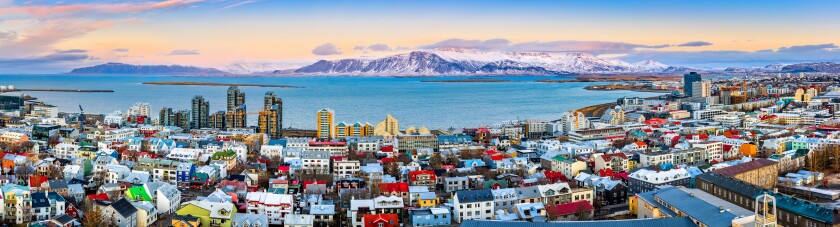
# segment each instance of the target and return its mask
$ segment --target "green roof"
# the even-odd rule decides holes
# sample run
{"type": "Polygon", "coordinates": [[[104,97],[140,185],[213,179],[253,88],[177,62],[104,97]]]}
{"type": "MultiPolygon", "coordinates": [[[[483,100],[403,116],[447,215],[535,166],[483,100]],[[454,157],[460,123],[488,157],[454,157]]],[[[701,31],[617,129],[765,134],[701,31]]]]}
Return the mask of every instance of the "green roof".
{"type": "Polygon", "coordinates": [[[146,189],[142,186],[136,186],[129,188],[127,192],[126,191],[126,196],[129,200],[136,201],[141,201],[139,200],[147,201],[151,202],[153,200],[151,198],[146,191],[146,189]]]}
{"type": "Polygon", "coordinates": [[[559,155],[557,155],[551,158],[557,161],[560,161],[561,162],[566,160],[567,158],[565,156],[559,155]]]}
{"type": "Polygon", "coordinates": [[[236,152],[232,150],[228,150],[224,151],[220,151],[213,154],[212,157],[213,160],[218,160],[223,158],[229,158],[234,157],[236,156],[236,152]]]}

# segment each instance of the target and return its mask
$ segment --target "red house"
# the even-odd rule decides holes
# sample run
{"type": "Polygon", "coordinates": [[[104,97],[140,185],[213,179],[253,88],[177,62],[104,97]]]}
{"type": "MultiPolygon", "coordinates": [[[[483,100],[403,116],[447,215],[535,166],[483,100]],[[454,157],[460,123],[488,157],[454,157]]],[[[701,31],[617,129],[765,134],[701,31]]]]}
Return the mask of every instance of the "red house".
{"type": "Polygon", "coordinates": [[[380,183],[379,188],[380,186],[380,192],[385,195],[389,196],[393,195],[403,197],[407,197],[408,193],[409,193],[408,184],[405,182],[399,182],[395,183],[380,183]]]}
{"type": "Polygon", "coordinates": [[[364,218],[364,227],[400,227],[397,214],[365,214],[363,218],[364,218]]]}
{"type": "Polygon", "coordinates": [[[411,186],[425,186],[429,187],[430,191],[434,191],[437,181],[435,173],[433,170],[418,170],[409,172],[410,182],[411,186]]]}
{"type": "Polygon", "coordinates": [[[594,208],[587,200],[581,200],[577,201],[563,204],[557,204],[553,205],[545,206],[546,211],[550,220],[572,220],[578,217],[580,212],[587,212],[589,217],[592,217],[594,208]]]}

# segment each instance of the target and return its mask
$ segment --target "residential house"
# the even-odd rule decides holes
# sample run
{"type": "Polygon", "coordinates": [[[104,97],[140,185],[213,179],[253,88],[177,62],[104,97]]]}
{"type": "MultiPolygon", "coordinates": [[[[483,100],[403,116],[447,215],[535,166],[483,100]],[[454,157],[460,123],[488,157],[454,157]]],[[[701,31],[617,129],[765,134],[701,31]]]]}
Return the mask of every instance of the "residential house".
{"type": "Polygon", "coordinates": [[[454,218],[459,224],[465,220],[476,220],[485,219],[489,220],[494,218],[494,210],[495,212],[493,201],[494,198],[491,190],[485,189],[481,190],[470,190],[456,191],[453,200],[454,218]]]}

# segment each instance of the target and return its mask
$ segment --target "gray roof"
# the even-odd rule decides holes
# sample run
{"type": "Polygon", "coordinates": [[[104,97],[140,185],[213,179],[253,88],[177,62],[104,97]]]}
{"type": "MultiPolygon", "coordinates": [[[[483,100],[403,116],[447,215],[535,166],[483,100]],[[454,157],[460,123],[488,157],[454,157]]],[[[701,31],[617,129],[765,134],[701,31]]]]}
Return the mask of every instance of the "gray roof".
{"type": "Polygon", "coordinates": [[[515,188],[516,194],[519,199],[538,198],[542,197],[538,189],[538,187],[534,186],[531,186],[527,187],[523,187],[515,188]]]}
{"type": "Polygon", "coordinates": [[[465,190],[456,192],[456,196],[459,202],[464,203],[491,201],[494,199],[491,190],[487,189],[482,190],[465,190]]]}
{"type": "Polygon", "coordinates": [[[654,196],[658,198],[665,203],[669,204],[689,216],[710,227],[726,227],[731,226],[732,220],[738,218],[735,214],[726,211],[722,212],[720,208],[709,203],[693,195],[673,187],[659,190],[654,196]]]}
{"type": "Polygon", "coordinates": [[[593,227],[613,227],[617,226],[628,227],[696,227],[689,217],[681,217],[679,218],[638,219],[620,220],[579,221],[551,222],[544,223],[530,222],[493,221],[477,220],[466,220],[459,226],[464,227],[508,227],[512,226],[521,227],[576,227],[580,226],[593,227]]]}
{"type": "Polygon", "coordinates": [[[253,226],[255,222],[256,223],[260,223],[260,226],[269,226],[269,223],[266,215],[264,214],[254,214],[238,213],[234,213],[232,220],[233,223],[235,223],[234,227],[244,226],[244,223],[247,222],[249,226],[253,226]]]}

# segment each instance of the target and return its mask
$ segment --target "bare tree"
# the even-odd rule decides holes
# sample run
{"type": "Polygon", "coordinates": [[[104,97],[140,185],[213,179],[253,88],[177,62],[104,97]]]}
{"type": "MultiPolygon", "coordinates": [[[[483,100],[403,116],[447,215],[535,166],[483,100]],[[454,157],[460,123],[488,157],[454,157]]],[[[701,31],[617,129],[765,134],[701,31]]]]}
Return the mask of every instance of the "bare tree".
{"type": "Polygon", "coordinates": [[[441,168],[443,161],[442,163],[442,158],[439,153],[434,153],[429,159],[429,164],[433,169],[437,169],[441,168]]]}
{"type": "Polygon", "coordinates": [[[582,203],[578,205],[575,215],[576,220],[580,221],[589,220],[591,219],[591,210],[587,209],[587,207],[583,204],[582,203]]]}
{"type": "Polygon", "coordinates": [[[83,226],[110,226],[110,221],[105,216],[100,208],[91,201],[86,207],[83,217],[81,218],[81,222],[83,226]]]}

